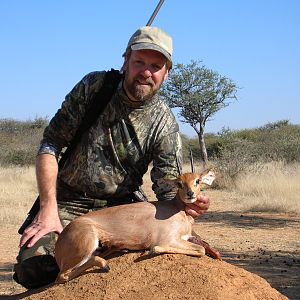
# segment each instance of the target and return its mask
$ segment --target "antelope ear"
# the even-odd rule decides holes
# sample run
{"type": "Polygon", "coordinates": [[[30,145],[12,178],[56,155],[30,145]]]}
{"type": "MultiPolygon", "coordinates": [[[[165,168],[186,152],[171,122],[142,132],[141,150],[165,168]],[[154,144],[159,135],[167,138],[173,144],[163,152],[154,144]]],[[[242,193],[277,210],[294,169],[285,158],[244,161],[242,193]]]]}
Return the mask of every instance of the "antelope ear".
{"type": "Polygon", "coordinates": [[[176,187],[180,189],[183,189],[184,188],[184,184],[183,184],[182,180],[177,180],[179,179],[175,180],[176,187]]]}
{"type": "Polygon", "coordinates": [[[208,170],[201,174],[201,182],[210,186],[210,184],[211,186],[216,177],[215,172],[211,170],[208,170]]]}

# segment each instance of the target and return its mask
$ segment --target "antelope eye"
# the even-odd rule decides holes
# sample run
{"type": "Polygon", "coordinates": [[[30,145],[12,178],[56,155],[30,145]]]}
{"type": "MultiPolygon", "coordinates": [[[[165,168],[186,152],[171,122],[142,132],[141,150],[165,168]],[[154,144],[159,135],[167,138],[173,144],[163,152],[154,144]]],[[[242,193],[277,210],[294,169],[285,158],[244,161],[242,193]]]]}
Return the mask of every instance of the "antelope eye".
{"type": "Polygon", "coordinates": [[[196,185],[199,185],[200,183],[200,179],[197,179],[195,182],[196,185]]]}

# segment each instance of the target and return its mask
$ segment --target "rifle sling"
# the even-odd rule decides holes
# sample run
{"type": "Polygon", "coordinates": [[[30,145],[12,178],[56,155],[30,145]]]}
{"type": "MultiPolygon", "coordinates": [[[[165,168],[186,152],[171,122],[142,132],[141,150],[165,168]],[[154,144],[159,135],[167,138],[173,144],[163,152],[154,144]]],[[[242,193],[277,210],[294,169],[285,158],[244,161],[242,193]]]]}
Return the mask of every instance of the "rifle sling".
{"type": "Polygon", "coordinates": [[[79,142],[84,132],[86,132],[92,125],[103,111],[106,106],[111,99],[113,95],[117,88],[122,76],[117,70],[112,69],[106,73],[103,84],[101,88],[93,97],[90,105],[87,110],[79,127],[76,132],[74,137],[60,159],[58,164],[59,166],[59,170],[61,170],[65,162],[79,142]]]}

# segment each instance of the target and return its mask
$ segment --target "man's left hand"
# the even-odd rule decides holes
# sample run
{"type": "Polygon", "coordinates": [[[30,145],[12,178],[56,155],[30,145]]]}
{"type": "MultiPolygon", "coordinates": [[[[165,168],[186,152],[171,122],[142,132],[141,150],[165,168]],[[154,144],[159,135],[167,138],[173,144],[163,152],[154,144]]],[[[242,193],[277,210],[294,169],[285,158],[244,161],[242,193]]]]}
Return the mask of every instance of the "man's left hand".
{"type": "Polygon", "coordinates": [[[201,216],[208,210],[210,203],[209,197],[205,196],[204,194],[200,194],[197,198],[197,199],[198,200],[193,203],[186,204],[185,210],[187,214],[193,217],[194,219],[200,216],[201,216]]]}

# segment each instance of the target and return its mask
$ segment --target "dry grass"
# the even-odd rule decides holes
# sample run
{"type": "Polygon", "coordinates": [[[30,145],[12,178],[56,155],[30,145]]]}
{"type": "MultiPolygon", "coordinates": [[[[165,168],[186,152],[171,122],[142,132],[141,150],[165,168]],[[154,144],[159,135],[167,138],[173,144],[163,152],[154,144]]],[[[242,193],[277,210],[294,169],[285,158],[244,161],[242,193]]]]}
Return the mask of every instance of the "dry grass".
{"type": "Polygon", "coordinates": [[[37,193],[36,190],[35,176],[35,172],[33,167],[15,167],[5,168],[1,167],[0,170],[0,224],[8,224],[19,225],[23,222],[30,207],[35,199],[37,193]]]}
{"type": "MultiPolygon", "coordinates": [[[[259,165],[257,164],[241,175],[236,179],[233,186],[226,190],[214,190],[209,193],[214,198],[226,199],[226,209],[228,210],[245,212],[248,211],[282,213],[300,213],[300,164],[286,164],[282,162],[277,162],[273,162],[259,165]]],[[[186,164],[183,168],[183,172],[190,172],[190,165],[186,164]]],[[[200,172],[202,168],[200,165],[196,166],[196,171],[200,172]]]]}
{"type": "MultiPolygon", "coordinates": [[[[287,166],[281,163],[272,163],[261,166],[258,171],[246,173],[238,178],[236,184],[237,188],[233,191],[223,190],[210,192],[213,198],[225,199],[227,209],[237,211],[285,212],[286,213],[291,212],[300,213],[300,164],[292,165],[287,166]]],[[[0,224],[5,225],[5,224],[20,225],[25,218],[28,211],[36,197],[37,193],[34,168],[32,167],[27,168],[13,167],[8,168],[0,168],[0,224]]],[[[151,200],[154,200],[154,194],[151,189],[149,172],[145,175],[143,188],[151,200]]],[[[183,171],[190,172],[190,165],[185,165],[183,171]]],[[[196,166],[196,171],[200,171],[202,167],[196,166]]]]}
{"type": "Polygon", "coordinates": [[[300,164],[288,165],[278,162],[273,162],[271,163],[262,165],[257,171],[253,171],[240,176],[236,181],[237,193],[242,196],[240,203],[242,210],[249,211],[278,212],[291,212],[300,213],[300,164]]]}

